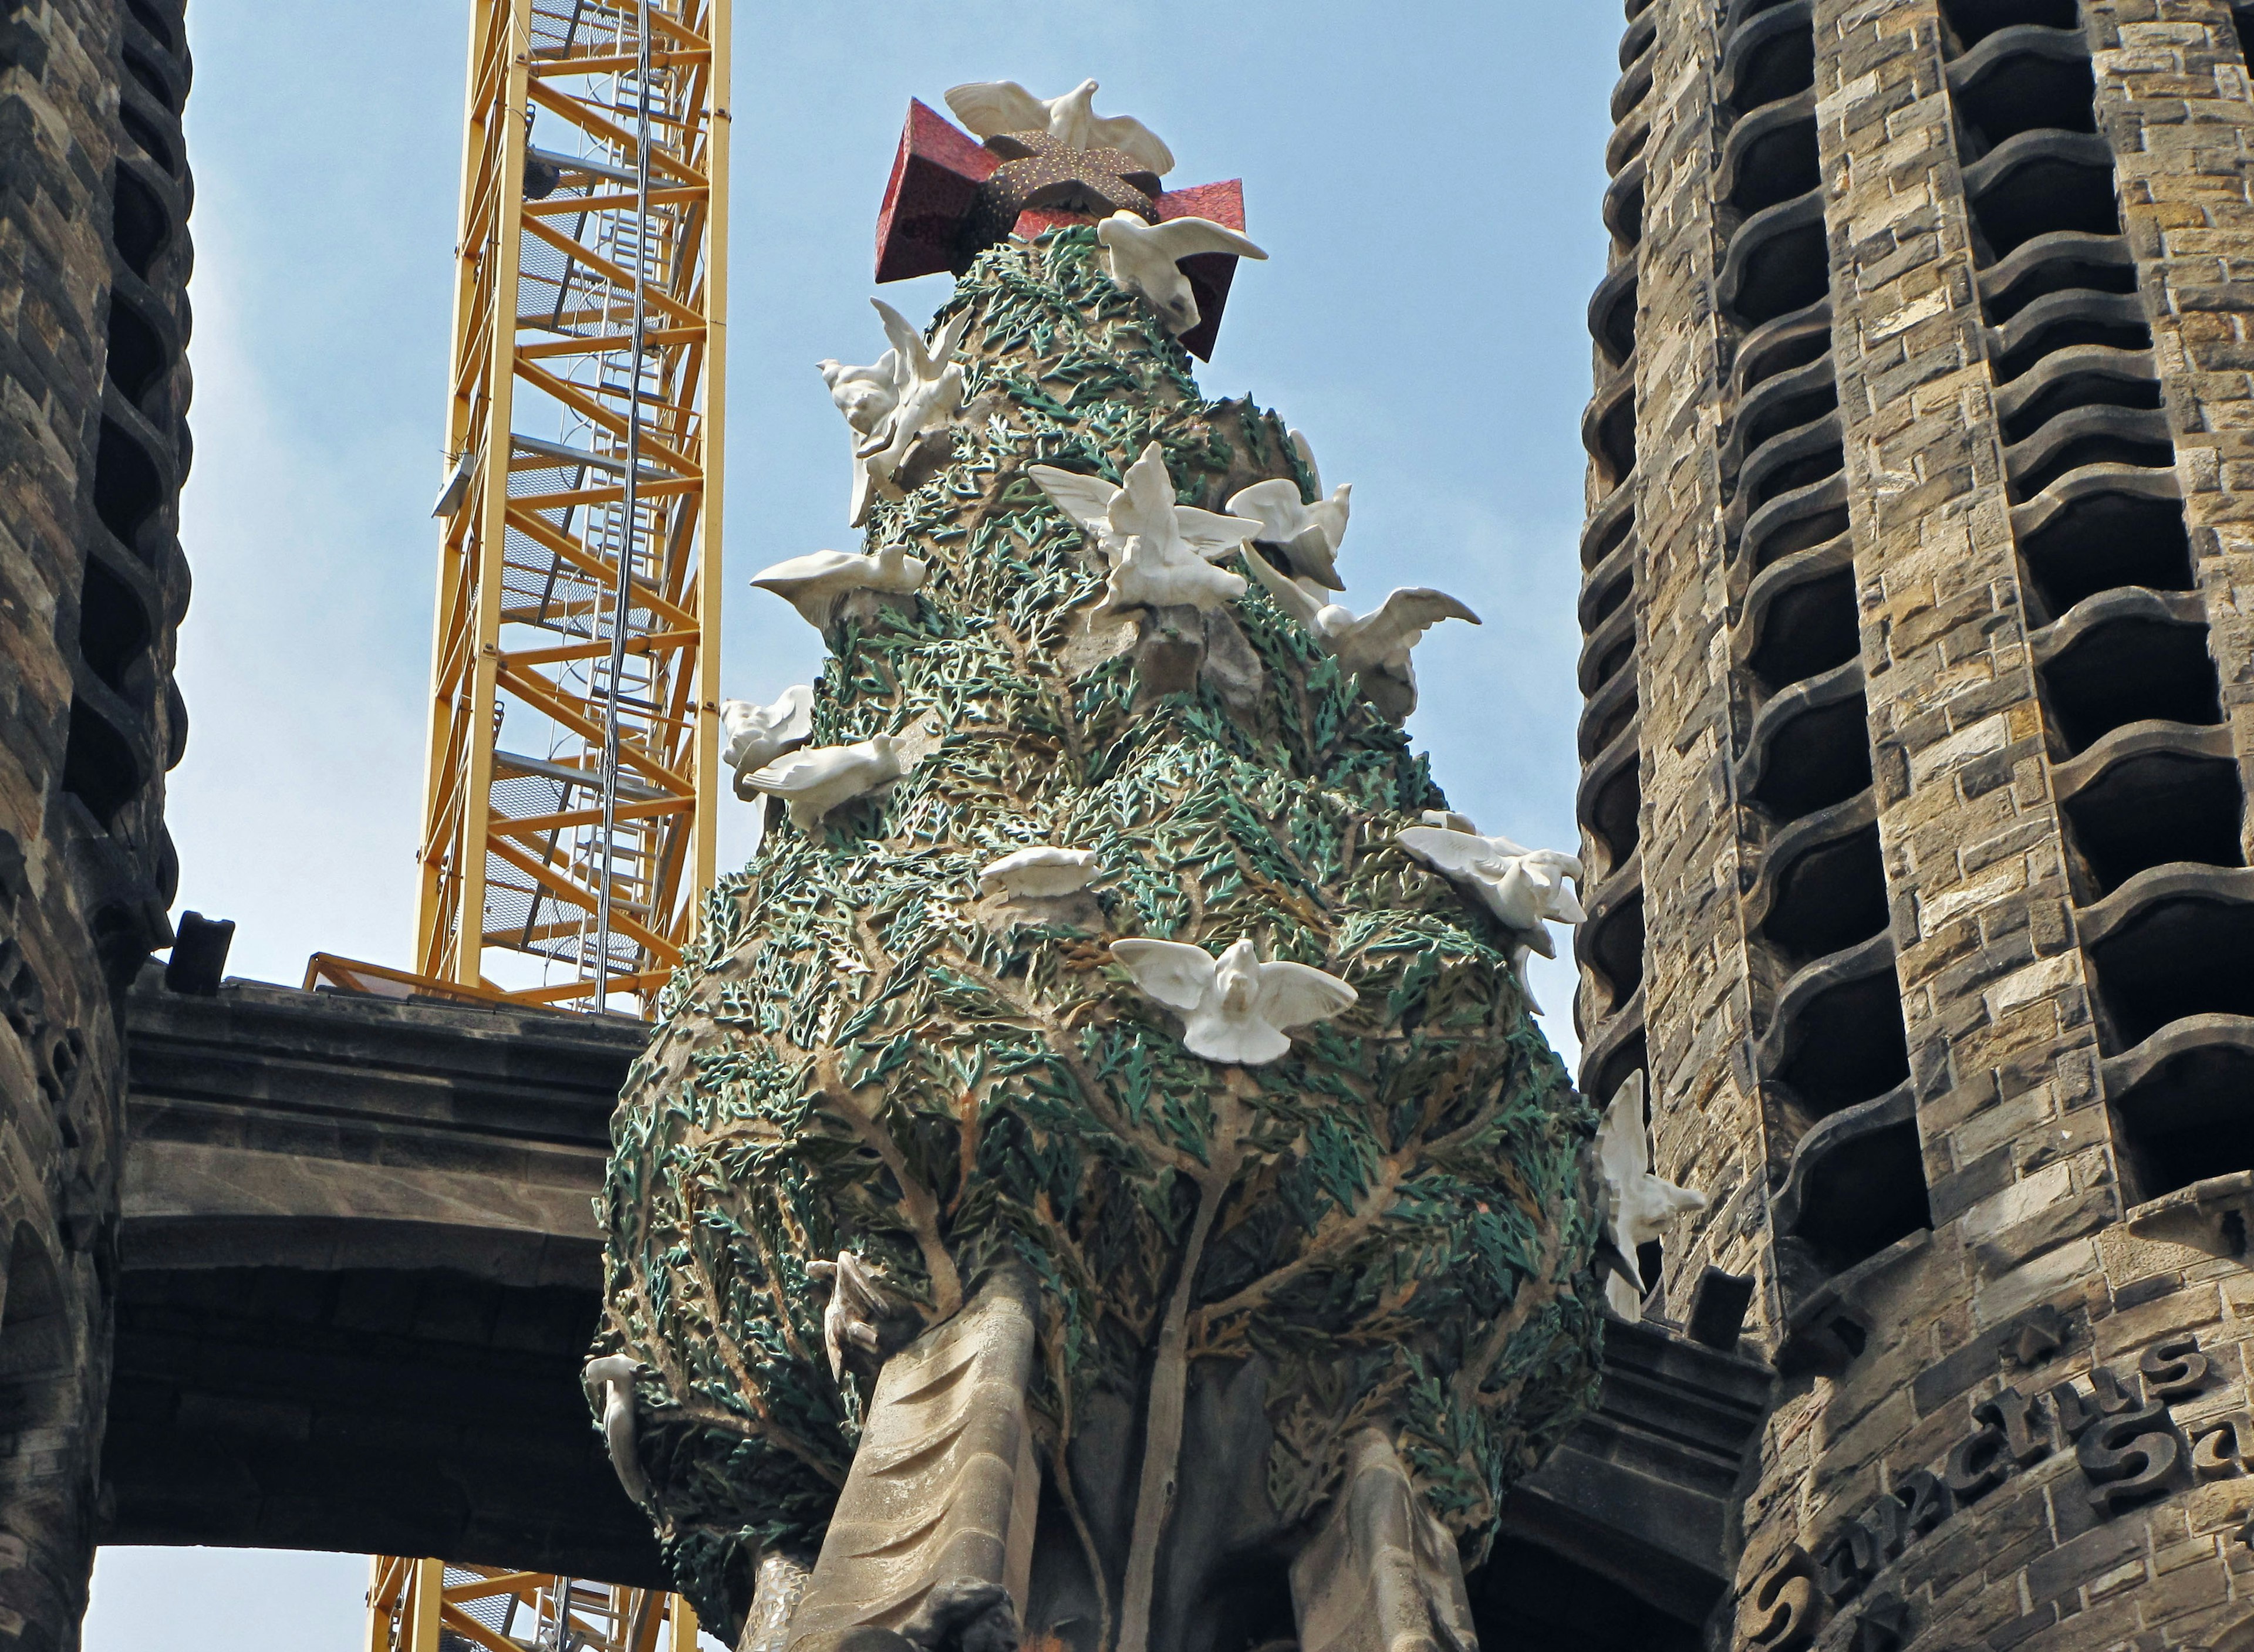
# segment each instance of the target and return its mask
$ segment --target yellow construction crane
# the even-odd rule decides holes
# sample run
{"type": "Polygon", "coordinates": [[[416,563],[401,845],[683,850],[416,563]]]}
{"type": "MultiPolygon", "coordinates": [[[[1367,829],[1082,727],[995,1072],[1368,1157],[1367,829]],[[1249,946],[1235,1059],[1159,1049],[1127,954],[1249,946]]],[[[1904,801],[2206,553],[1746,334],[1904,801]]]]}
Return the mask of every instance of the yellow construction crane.
{"type": "Polygon", "coordinates": [[[473,0],[447,438],[452,469],[435,513],[443,520],[415,974],[517,1002],[600,1009],[650,998],[679,957],[715,867],[729,46],[727,0],[473,0]]]}
{"type": "Polygon", "coordinates": [[[453,1565],[438,1560],[379,1558],[373,1563],[366,1652],[696,1652],[697,1622],[685,1600],[659,1592],[603,1586],[540,1574],[453,1565]]]}
{"type": "MultiPolygon", "coordinates": [[[[306,984],[644,1013],[681,954],[715,872],[730,0],[472,0],[447,438],[451,469],[434,513],[442,522],[416,966],[404,971],[316,955],[306,984]],[[490,950],[523,956],[488,971],[490,950]]],[[[368,1595],[368,1652],[695,1652],[695,1614],[678,1596],[424,1558],[378,1556],[368,1595]]]]}

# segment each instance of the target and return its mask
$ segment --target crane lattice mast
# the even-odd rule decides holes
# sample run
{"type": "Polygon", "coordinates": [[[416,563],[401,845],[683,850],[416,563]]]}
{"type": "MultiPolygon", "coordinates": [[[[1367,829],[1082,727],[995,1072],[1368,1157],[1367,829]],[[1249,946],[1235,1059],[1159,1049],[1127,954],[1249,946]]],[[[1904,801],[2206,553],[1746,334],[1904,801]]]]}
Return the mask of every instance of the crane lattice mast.
{"type": "Polygon", "coordinates": [[[646,1001],[677,960],[714,872],[716,808],[728,50],[727,0],[473,0],[448,434],[452,471],[437,511],[443,522],[416,968],[423,976],[524,1002],[600,1009],[616,994],[646,1001]]]}

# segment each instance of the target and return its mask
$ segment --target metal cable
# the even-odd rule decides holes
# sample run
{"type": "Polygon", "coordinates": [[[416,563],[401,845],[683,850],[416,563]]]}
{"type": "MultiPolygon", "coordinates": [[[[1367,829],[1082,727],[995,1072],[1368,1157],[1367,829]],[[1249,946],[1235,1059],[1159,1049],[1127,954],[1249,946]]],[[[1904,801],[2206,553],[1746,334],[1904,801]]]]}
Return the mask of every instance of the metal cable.
{"type": "Polygon", "coordinates": [[[605,737],[601,771],[600,872],[598,886],[594,1006],[598,1012],[607,1009],[614,872],[613,849],[620,749],[620,683],[624,669],[638,523],[641,394],[646,331],[646,302],[649,234],[649,0],[636,0],[636,147],[634,162],[636,232],[631,329],[632,364],[628,377],[626,449],[623,486],[624,536],[620,548],[605,700],[605,737]]]}

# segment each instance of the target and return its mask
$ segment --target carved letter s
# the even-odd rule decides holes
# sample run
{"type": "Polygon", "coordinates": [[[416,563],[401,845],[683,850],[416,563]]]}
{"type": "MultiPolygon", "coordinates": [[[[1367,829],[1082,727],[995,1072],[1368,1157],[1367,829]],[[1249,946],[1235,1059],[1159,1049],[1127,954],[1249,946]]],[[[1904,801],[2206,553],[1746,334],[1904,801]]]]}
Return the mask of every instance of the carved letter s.
{"type": "Polygon", "coordinates": [[[2083,1434],[2076,1447],[2077,1460],[2093,1486],[2090,1500],[2102,1516],[2110,1516],[2126,1507],[2165,1491],[2185,1455],[2181,1440],[2165,1404],[2153,1404],[2104,1418],[2083,1434]]]}
{"type": "Polygon", "coordinates": [[[1816,1587],[1815,1564],[1803,1548],[1789,1545],[1755,1584],[1740,1614],[1740,1628],[1746,1644],[1762,1652],[1807,1652],[1821,1623],[1822,1601],[1816,1587]]]}

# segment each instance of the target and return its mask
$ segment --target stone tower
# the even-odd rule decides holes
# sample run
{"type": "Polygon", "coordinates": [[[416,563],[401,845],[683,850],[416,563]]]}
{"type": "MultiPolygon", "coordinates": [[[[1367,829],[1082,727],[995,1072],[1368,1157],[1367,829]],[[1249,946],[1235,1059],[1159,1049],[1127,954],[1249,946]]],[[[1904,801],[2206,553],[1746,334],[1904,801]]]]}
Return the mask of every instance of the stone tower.
{"type": "Polygon", "coordinates": [[[108,1368],[124,1084],[118,998],[153,946],[167,944],[176,864],[162,822],[163,776],[181,754],[187,721],[172,680],[174,634],[189,589],[177,536],[177,499],[190,451],[186,428],[189,184],[180,118],[190,77],[181,0],[31,0],[0,9],[0,1649],[75,1647],[98,1514],[100,1438],[108,1368]]]}
{"type": "Polygon", "coordinates": [[[1666,1256],[1663,1313],[1679,1320],[1708,1268],[1758,1279],[1749,1338],[1781,1374],[1745,1507],[1735,1620],[1712,1625],[1713,1644],[1763,1648],[2239,1646],[2250,1602],[2247,1220],[2254,1202],[2254,872],[2246,865],[2245,774],[2254,756],[2254,473],[2252,94],[2237,18],[2209,0],[1628,0],[1604,214],[1614,256],[1591,309],[1598,389],[1587,416],[1582,819],[1593,897],[1580,949],[1584,1088],[1599,1098],[1645,1072],[1659,1172],[1712,1195],[1666,1256]]]}

